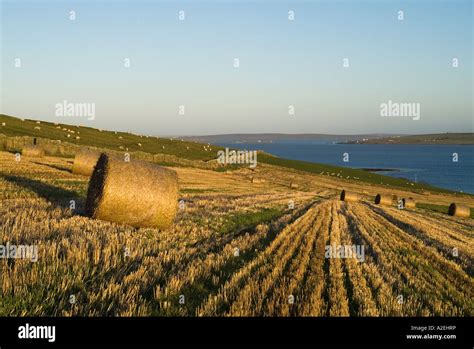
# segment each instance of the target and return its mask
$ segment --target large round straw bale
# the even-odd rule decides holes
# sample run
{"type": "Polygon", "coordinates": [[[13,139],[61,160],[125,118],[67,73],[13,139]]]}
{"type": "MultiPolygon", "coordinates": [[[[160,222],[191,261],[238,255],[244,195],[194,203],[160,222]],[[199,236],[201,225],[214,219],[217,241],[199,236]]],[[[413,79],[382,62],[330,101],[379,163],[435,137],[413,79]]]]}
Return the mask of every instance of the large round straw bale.
{"type": "Polygon", "coordinates": [[[92,175],[95,166],[99,158],[101,153],[99,152],[87,149],[82,149],[76,153],[72,169],[72,173],[88,176],[92,175]]]}
{"type": "Polygon", "coordinates": [[[414,199],[412,198],[402,198],[403,207],[406,208],[414,208],[416,207],[416,203],[414,199]]]}
{"type": "Polygon", "coordinates": [[[470,217],[470,208],[467,206],[454,203],[450,203],[452,204],[449,207],[448,214],[452,216],[465,217],[470,217]]]}
{"type": "Polygon", "coordinates": [[[342,190],[341,194],[340,195],[340,200],[343,201],[352,202],[356,202],[360,200],[361,199],[361,195],[357,193],[351,192],[345,191],[347,190],[342,190]]]}
{"type": "Polygon", "coordinates": [[[382,205],[392,205],[393,201],[393,197],[392,195],[384,194],[377,194],[375,198],[375,204],[382,205]]]}
{"type": "Polygon", "coordinates": [[[44,149],[41,147],[37,145],[25,145],[22,149],[22,154],[23,156],[34,157],[43,157],[45,154],[44,149]]]}
{"type": "Polygon", "coordinates": [[[149,163],[136,160],[130,162],[105,154],[101,154],[92,174],[89,185],[86,203],[86,214],[90,217],[107,221],[125,224],[135,227],[144,227],[165,228],[172,224],[177,211],[178,189],[177,175],[174,171],[149,163]]]}

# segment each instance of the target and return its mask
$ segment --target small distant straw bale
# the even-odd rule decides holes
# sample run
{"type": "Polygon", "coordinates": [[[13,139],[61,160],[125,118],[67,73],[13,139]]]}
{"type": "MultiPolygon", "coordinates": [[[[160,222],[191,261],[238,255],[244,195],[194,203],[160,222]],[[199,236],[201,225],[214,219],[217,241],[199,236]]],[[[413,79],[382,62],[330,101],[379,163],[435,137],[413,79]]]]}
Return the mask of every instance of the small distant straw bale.
{"type": "Polygon", "coordinates": [[[357,193],[351,192],[345,191],[347,190],[342,190],[341,194],[340,195],[340,199],[341,201],[352,202],[356,202],[361,200],[361,195],[357,193]]]}
{"type": "Polygon", "coordinates": [[[265,181],[264,179],[258,178],[251,176],[253,177],[250,177],[251,182],[255,184],[264,183],[265,181]]]}
{"type": "Polygon", "coordinates": [[[455,203],[451,203],[448,210],[448,214],[452,216],[463,217],[470,217],[470,207],[466,206],[467,205],[462,205],[455,203]]]}
{"type": "Polygon", "coordinates": [[[81,149],[76,155],[74,161],[72,169],[73,173],[87,176],[91,176],[93,172],[95,166],[100,156],[99,152],[88,149],[81,149]]]}
{"type": "Polygon", "coordinates": [[[44,149],[41,147],[37,145],[25,145],[22,150],[22,154],[23,156],[34,157],[43,157],[45,154],[44,149]]]}
{"type": "Polygon", "coordinates": [[[416,203],[414,199],[410,197],[411,198],[404,198],[402,199],[403,207],[406,208],[414,208],[416,207],[416,203]]]}
{"type": "Polygon", "coordinates": [[[392,205],[393,201],[393,196],[388,194],[377,194],[375,198],[375,204],[380,205],[392,205]]]}

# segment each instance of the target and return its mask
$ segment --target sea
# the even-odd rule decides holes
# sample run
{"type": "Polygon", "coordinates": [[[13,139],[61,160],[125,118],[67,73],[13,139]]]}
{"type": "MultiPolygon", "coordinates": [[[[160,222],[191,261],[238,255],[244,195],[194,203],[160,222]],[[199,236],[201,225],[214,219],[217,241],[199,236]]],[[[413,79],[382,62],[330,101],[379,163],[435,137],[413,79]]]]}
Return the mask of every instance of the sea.
{"type": "Polygon", "coordinates": [[[446,189],[474,194],[474,145],[406,145],[384,144],[340,144],[331,140],[299,140],[274,141],[270,143],[219,143],[218,145],[236,149],[261,150],[283,158],[355,168],[359,168],[377,170],[377,173],[389,176],[405,178],[415,182],[422,182],[446,189]]]}

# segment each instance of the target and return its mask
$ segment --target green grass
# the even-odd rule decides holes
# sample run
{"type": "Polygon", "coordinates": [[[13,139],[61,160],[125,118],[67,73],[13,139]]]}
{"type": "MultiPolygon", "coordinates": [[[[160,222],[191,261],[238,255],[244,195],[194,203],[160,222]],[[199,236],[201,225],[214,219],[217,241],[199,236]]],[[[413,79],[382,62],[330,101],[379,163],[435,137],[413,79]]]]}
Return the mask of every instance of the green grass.
{"type": "MultiPolygon", "coordinates": [[[[417,203],[415,207],[420,208],[445,214],[448,214],[449,206],[432,204],[428,203],[417,203]]],[[[474,218],[474,211],[471,207],[470,213],[470,217],[473,218],[474,218]]]]}
{"type": "Polygon", "coordinates": [[[217,172],[220,172],[233,171],[243,167],[243,165],[239,165],[231,164],[229,165],[224,166],[226,167],[218,167],[214,170],[217,172]]]}
{"type": "Polygon", "coordinates": [[[217,150],[223,148],[211,145],[212,151],[204,151],[204,144],[167,138],[155,137],[148,137],[136,135],[124,132],[117,132],[104,130],[100,133],[99,129],[82,126],[78,127],[61,123],[57,125],[53,123],[41,121],[38,125],[35,120],[22,120],[18,118],[2,114],[0,114],[0,133],[10,137],[17,136],[26,136],[65,141],[73,144],[118,150],[120,146],[127,148],[131,151],[140,151],[154,154],[158,153],[174,155],[185,159],[194,160],[202,160],[206,161],[216,158],[217,150]],[[61,130],[64,128],[76,131],[67,139],[68,132],[61,130]],[[78,130],[80,139],[77,140],[72,137],[77,135],[78,130]],[[34,129],[35,126],[40,126],[40,130],[34,129]],[[3,122],[6,126],[1,126],[3,122]],[[58,126],[62,127],[60,129],[56,128],[58,126]],[[138,143],[142,144],[141,148],[138,143]]]}
{"type": "Polygon", "coordinates": [[[416,207],[419,208],[426,209],[431,211],[440,212],[438,213],[448,214],[448,212],[449,206],[440,205],[425,203],[416,203],[416,207]]]}
{"type": "Polygon", "coordinates": [[[189,193],[189,194],[193,193],[197,194],[202,193],[216,192],[216,190],[215,189],[205,188],[207,189],[193,188],[183,188],[185,189],[180,189],[180,193],[189,193]]]}
{"type": "Polygon", "coordinates": [[[256,212],[249,212],[236,214],[232,214],[228,216],[226,221],[220,230],[224,234],[237,229],[251,229],[260,224],[269,222],[282,214],[282,211],[276,208],[266,208],[256,212]]]}

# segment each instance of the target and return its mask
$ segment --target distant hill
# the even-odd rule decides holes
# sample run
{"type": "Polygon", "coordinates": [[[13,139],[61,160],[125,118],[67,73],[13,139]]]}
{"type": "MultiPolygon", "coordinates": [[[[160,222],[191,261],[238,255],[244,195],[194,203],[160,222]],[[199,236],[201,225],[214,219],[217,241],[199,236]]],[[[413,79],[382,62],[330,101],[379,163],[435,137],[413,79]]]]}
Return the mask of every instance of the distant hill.
{"type": "Polygon", "coordinates": [[[373,134],[351,135],[313,134],[315,133],[299,134],[273,133],[259,133],[257,134],[225,134],[215,135],[193,136],[183,137],[186,139],[200,142],[213,143],[211,144],[222,143],[270,143],[275,141],[290,140],[317,140],[326,141],[343,142],[362,141],[363,139],[367,139],[396,136],[392,134],[373,134]]]}
{"type": "Polygon", "coordinates": [[[385,137],[375,138],[371,138],[363,140],[355,140],[344,142],[351,144],[441,144],[464,145],[470,145],[474,144],[474,133],[445,133],[441,134],[435,134],[413,135],[401,135],[385,137]]]}

